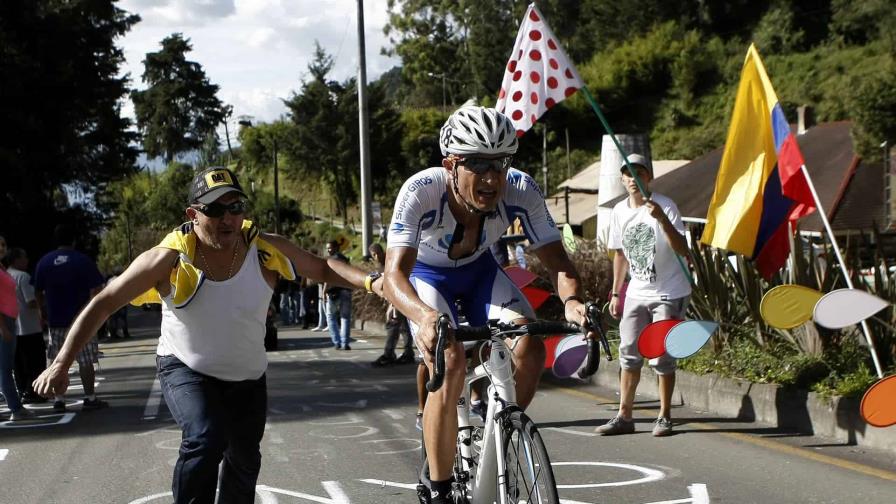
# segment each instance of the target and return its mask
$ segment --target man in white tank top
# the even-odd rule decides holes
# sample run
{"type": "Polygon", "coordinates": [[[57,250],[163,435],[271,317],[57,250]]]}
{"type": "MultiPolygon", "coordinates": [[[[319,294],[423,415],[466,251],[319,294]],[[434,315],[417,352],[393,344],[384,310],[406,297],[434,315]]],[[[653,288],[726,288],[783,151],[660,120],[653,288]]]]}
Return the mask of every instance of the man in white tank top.
{"type": "Polygon", "coordinates": [[[180,251],[162,245],[146,251],[89,303],[76,319],[57,358],[35,382],[35,391],[45,396],[62,394],[68,386],[68,369],[78,352],[111,314],[150,289],[156,289],[164,307],[157,357],[157,369],[166,403],[182,431],[182,441],[172,483],[175,503],[214,503],[218,481],[218,467],[222,460],[219,502],[252,503],[261,460],[259,446],[264,430],[267,409],[266,376],[267,361],[264,347],[265,315],[279,272],[288,267],[291,278],[300,275],[343,287],[364,287],[382,294],[382,281],[344,263],[315,256],[279,236],[258,233],[242,219],[246,209],[245,196],[234,174],[225,168],[210,168],[195,176],[186,213],[190,221],[179,228],[182,243],[195,244],[180,251]],[[271,255],[285,256],[277,271],[269,265],[271,255]],[[191,272],[199,277],[182,282],[191,272]],[[174,286],[172,272],[177,272],[174,286]],[[238,402],[241,408],[229,407],[238,402]]]}

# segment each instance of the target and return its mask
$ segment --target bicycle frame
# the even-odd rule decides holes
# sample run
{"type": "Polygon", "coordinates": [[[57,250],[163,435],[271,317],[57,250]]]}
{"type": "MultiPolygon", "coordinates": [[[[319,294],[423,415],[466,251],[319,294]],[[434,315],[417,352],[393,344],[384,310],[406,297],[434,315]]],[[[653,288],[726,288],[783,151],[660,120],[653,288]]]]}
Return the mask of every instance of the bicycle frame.
{"type": "Polygon", "coordinates": [[[501,412],[516,405],[515,381],[513,377],[511,351],[506,345],[502,337],[492,337],[490,355],[488,361],[477,366],[467,374],[462,398],[457,405],[459,446],[461,451],[462,468],[472,479],[472,503],[495,503],[496,493],[501,496],[501,504],[506,504],[504,456],[503,458],[504,442],[502,429],[498,428],[501,412]],[[469,463],[473,455],[472,427],[469,420],[470,386],[480,379],[488,379],[489,383],[487,394],[489,398],[478,465],[475,474],[471,474],[472,468],[469,463]],[[497,479],[497,488],[494,483],[497,479]]]}

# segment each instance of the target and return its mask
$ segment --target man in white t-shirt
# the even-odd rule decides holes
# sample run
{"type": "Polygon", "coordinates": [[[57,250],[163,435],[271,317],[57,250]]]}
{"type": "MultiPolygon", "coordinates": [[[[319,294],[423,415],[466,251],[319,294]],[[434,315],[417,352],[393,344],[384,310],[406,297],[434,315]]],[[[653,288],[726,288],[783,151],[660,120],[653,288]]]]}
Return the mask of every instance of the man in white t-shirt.
{"type": "Polygon", "coordinates": [[[31,276],[26,272],[28,264],[28,256],[22,248],[11,248],[6,257],[9,266],[7,271],[16,282],[16,295],[19,308],[19,315],[16,321],[16,339],[15,370],[16,384],[23,404],[42,402],[47,402],[33,391],[32,382],[46,369],[46,347],[43,336],[34,288],[31,282],[31,276]]]}
{"type": "MultiPolygon", "coordinates": [[[[653,321],[684,318],[691,287],[677,256],[687,257],[688,249],[683,222],[676,204],[666,196],[648,191],[648,186],[653,177],[651,164],[643,155],[631,154],[627,159],[650,199],[644,197],[629,169],[624,163],[621,167],[622,181],[629,196],[614,207],[609,230],[608,248],[614,251],[612,297],[610,303],[611,315],[620,320],[620,402],[618,415],[595,430],[604,435],[633,433],[632,406],[644,359],[638,351],[637,340],[642,330],[653,321]],[[621,304],[619,294],[626,278],[626,272],[630,277],[625,302],[621,304]]],[[[671,400],[675,382],[675,359],[665,354],[649,362],[659,379],[660,412],[653,429],[653,436],[671,435],[671,400]]]]}

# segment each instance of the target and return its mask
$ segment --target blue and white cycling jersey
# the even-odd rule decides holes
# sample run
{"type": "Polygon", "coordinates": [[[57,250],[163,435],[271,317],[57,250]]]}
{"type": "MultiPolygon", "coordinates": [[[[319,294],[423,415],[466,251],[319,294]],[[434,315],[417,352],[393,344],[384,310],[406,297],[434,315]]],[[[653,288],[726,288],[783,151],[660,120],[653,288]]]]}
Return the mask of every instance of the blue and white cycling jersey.
{"type": "MultiPolygon", "coordinates": [[[[399,193],[388,235],[388,248],[409,247],[417,249],[417,260],[409,279],[422,301],[442,313],[449,313],[455,326],[458,320],[456,309],[458,303],[471,325],[482,325],[489,319],[500,319],[507,322],[522,318],[534,318],[534,314],[525,297],[498,265],[489,250],[492,244],[496,243],[515,219],[519,217],[524,232],[533,250],[545,244],[560,240],[560,234],[546,207],[544,196],[537,184],[528,174],[512,168],[508,170],[505,191],[495,213],[485,218],[477,249],[471,254],[458,259],[449,259],[448,252],[457,224],[448,204],[447,186],[450,174],[443,168],[437,167],[421,171],[406,181],[399,193]]],[[[416,333],[416,327],[411,320],[412,331],[416,333]]]]}
{"type": "Polygon", "coordinates": [[[399,193],[388,234],[388,247],[412,247],[418,250],[417,261],[436,267],[456,267],[472,263],[500,238],[515,219],[519,217],[524,232],[531,245],[531,250],[560,239],[560,234],[547,209],[543,193],[531,176],[511,167],[507,172],[507,182],[504,195],[494,215],[485,219],[477,250],[472,254],[456,260],[448,257],[448,252],[457,224],[449,208],[447,188],[449,173],[443,167],[435,167],[417,173],[406,181],[399,193]]]}

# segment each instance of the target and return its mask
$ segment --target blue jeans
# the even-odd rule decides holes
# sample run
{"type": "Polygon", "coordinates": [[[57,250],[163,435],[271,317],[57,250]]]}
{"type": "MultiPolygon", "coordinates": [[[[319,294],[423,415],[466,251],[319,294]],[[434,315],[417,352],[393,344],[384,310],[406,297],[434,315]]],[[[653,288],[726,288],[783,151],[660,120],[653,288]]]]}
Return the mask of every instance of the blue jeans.
{"type": "Polygon", "coordinates": [[[327,296],[327,321],[331,340],[335,346],[344,346],[349,344],[350,338],[352,296],[351,291],[347,289],[343,289],[335,296],[327,296]]]}
{"type": "Polygon", "coordinates": [[[219,504],[254,503],[255,487],[261,464],[260,444],[264,431],[267,407],[266,374],[258,379],[233,382],[220,380],[194,371],[174,356],[157,356],[157,370],[165,402],[182,431],[182,440],[172,482],[172,488],[175,504],[214,504],[216,487],[219,481],[218,467],[223,457],[224,462],[221,468],[219,504]]]}
{"type": "Polygon", "coordinates": [[[4,396],[10,411],[15,412],[23,407],[18,394],[13,376],[15,352],[16,352],[16,339],[14,322],[10,323],[13,319],[8,318],[4,315],[0,315],[0,323],[5,323],[13,335],[11,341],[6,341],[0,338],[0,392],[4,396]]]}

